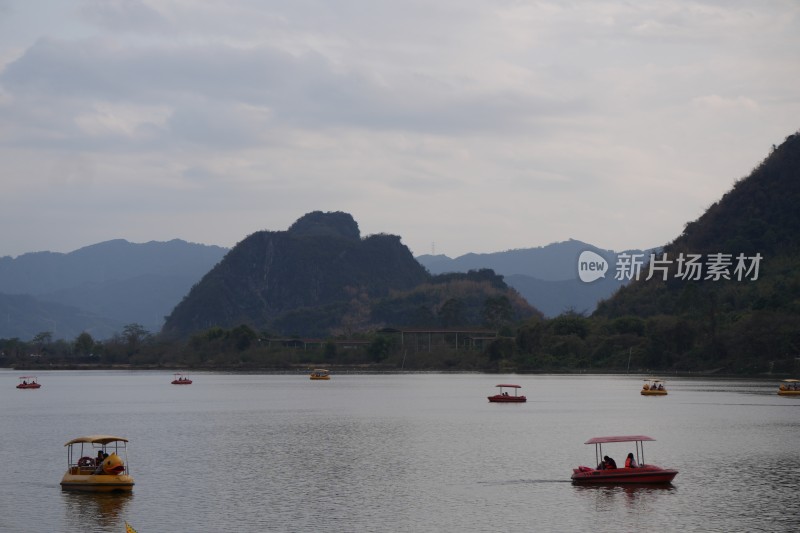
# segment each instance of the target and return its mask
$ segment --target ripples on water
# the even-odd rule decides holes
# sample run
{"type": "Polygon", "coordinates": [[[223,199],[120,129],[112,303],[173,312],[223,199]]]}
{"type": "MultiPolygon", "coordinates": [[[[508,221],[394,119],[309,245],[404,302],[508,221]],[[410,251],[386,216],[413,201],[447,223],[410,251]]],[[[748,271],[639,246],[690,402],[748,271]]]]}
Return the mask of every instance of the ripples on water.
{"type": "MultiPolygon", "coordinates": [[[[773,381],[673,379],[668,397],[640,397],[638,376],[334,375],[330,382],[311,382],[305,375],[197,374],[191,387],[171,387],[169,372],[40,372],[41,390],[16,391],[17,374],[0,370],[2,442],[0,449],[0,531],[123,531],[126,519],[141,533],[176,531],[633,531],[789,531],[797,528],[800,457],[796,445],[800,399],[777,397],[773,381]],[[64,442],[76,436],[94,433],[119,434],[130,438],[129,459],[136,485],[132,494],[85,494],[62,492],[58,484],[66,464],[64,442]],[[590,437],[611,434],[649,434],[658,440],[645,447],[646,461],[680,470],[672,486],[573,486],[568,480],[574,466],[594,463],[594,447],[582,445],[590,437]],[[527,404],[490,405],[486,399],[499,382],[518,382],[529,399],[527,404]]],[[[619,462],[630,450],[627,444],[603,446],[619,462]]]]}

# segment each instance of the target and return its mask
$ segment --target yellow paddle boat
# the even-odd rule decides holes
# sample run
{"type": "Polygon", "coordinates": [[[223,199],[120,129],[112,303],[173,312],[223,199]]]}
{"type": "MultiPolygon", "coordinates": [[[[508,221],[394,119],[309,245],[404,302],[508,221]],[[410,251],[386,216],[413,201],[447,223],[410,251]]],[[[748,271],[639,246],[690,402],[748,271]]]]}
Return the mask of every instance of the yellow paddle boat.
{"type": "Polygon", "coordinates": [[[131,491],[134,484],[133,478],[130,474],[127,464],[127,438],[107,435],[91,435],[76,438],[66,443],[68,458],[68,468],[61,481],[62,490],[101,492],[118,491],[131,491]]]}
{"type": "Polygon", "coordinates": [[[330,380],[330,374],[328,370],[324,369],[314,369],[310,375],[310,380],[330,380]]]}
{"type": "Polygon", "coordinates": [[[782,381],[782,382],[777,393],[778,395],[787,396],[796,396],[800,397],[800,380],[794,379],[786,379],[782,381]]]}
{"type": "Polygon", "coordinates": [[[651,379],[645,379],[641,392],[642,395],[653,396],[667,395],[667,391],[664,385],[665,382],[663,380],[655,379],[649,378],[651,379]]]}

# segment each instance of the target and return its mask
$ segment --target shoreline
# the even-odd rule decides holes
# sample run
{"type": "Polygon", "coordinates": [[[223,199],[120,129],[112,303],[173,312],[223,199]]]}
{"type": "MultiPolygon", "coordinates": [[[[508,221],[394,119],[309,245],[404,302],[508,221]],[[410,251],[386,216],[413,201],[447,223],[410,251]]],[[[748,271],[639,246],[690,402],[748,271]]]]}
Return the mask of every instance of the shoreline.
{"type": "Polygon", "coordinates": [[[719,369],[700,371],[656,371],[643,369],[632,372],[621,369],[609,369],[605,370],[595,369],[590,371],[579,369],[574,370],[566,369],[542,371],[502,371],[435,369],[398,369],[366,364],[357,365],[315,364],[302,364],[294,365],[290,368],[229,366],[209,367],[196,367],[192,368],[155,365],[107,364],[69,364],[67,365],[29,365],[14,367],[0,367],[0,370],[19,372],[46,371],[74,371],[78,370],[95,371],[117,370],[122,371],[154,371],[196,373],[235,373],[282,374],[303,375],[315,368],[326,368],[333,374],[455,374],[514,375],[524,375],[604,376],[629,376],[634,377],[649,376],[681,378],[758,379],[769,380],[778,380],[793,377],[788,374],[738,374],[726,373],[719,369]]]}

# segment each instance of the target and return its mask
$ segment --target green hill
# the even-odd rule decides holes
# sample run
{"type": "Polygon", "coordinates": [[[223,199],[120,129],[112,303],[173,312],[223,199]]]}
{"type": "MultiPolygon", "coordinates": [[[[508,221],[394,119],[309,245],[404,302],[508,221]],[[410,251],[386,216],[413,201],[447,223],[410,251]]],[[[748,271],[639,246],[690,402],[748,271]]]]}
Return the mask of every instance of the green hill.
{"type": "Polygon", "coordinates": [[[197,331],[245,325],[259,331],[288,336],[347,336],[385,326],[438,326],[449,319],[463,321],[457,325],[480,324],[485,317],[481,314],[487,298],[506,297],[511,316],[529,316],[535,312],[493,273],[471,274],[473,293],[451,287],[444,291],[446,277],[436,281],[416,260],[398,236],[382,234],[362,238],[357,224],[350,214],[342,213],[325,213],[317,211],[303,216],[286,231],[263,231],[252,234],[234,247],[189,293],[167,318],[162,332],[166,338],[184,338],[197,331]],[[441,315],[441,308],[448,300],[453,300],[441,315]],[[434,290],[426,285],[438,285],[434,290]]]}
{"type": "Polygon", "coordinates": [[[665,267],[664,271],[656,269],[650,281],[645,279],[651,270],[645,264],[640,279],[621,289],[611,298],[601,303],[593,316],[599,322],[610,324],[623,319],[641,320],[644,326],[637,348],[642,361],[653,367],[684,369],[721,369],[733,372],[795,372],[799,370],[796,358],[800,357],[800,139],[799,133],[790,136],[767,157],[748,177],[741,180],[698,219],[687,224],[683,233],[666,246],[654,265],[665,267]],[[688,260],[694,257],[699,269],[691,270],[688,260]]]}

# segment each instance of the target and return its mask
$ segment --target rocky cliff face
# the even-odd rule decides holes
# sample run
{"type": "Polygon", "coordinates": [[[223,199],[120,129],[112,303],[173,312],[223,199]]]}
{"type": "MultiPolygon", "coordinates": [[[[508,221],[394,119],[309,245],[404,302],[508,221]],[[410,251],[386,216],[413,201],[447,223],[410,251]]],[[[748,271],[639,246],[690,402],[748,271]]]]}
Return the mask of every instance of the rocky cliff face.
{"type": "MultiPolygon", "coordinates": [[[[351,300],[355,293],[377,298],[387,295],[390,290],[406,290],[428,280],[428,274],[397,236],[382,234],[361,238],[358,226],[352,216],[346,213],[313,212],[302,217],[286,231],[263,231],[252,234],[235,246],[189,293],[167,318],[162,332],[169,337],[181,337],[216,326],[227,327],[245,324],[257,329],[270,329],[281,315],[298,309],[323,308],[351,300]]],[[[303,334],[303,331],[285,332],[303,334]]]]}

